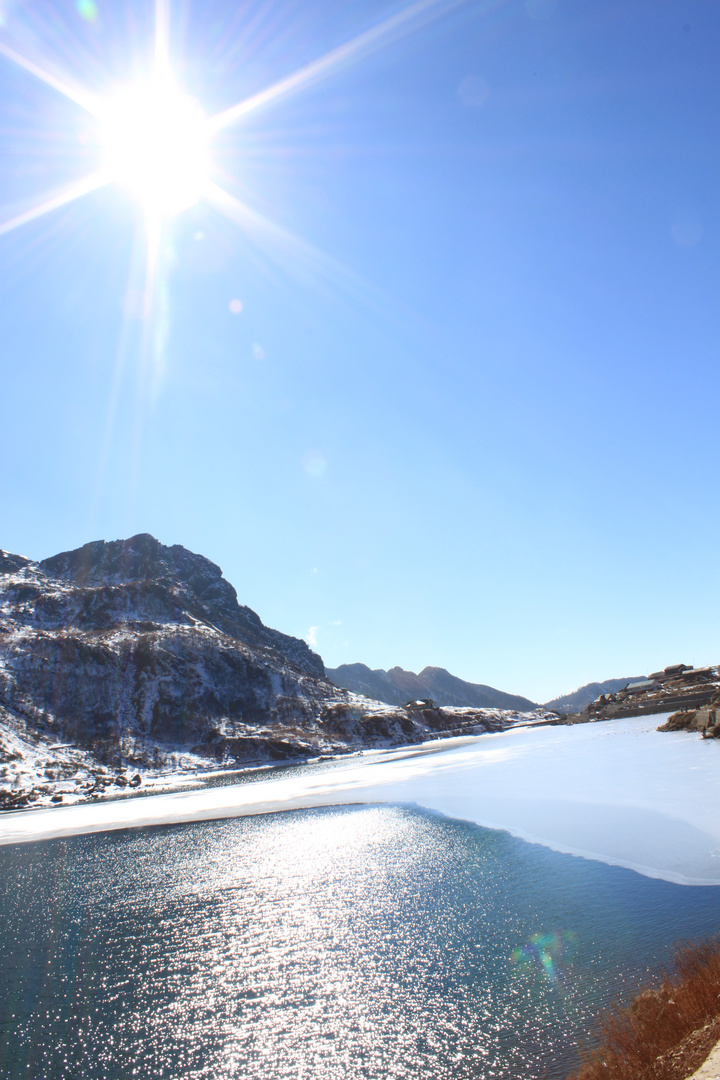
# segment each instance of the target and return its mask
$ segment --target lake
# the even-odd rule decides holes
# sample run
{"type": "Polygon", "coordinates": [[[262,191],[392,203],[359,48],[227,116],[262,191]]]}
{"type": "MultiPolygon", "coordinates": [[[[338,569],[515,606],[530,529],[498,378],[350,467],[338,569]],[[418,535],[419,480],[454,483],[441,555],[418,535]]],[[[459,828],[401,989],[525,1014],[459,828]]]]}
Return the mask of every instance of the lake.
{"type": "Polygon", "coordinates": [[[629,993],[668,957],[668,943],[720,930],[720,885],[683,886],[543,847],[510,835],[405,805],[324,808],[132,829],[9,845],[0,848],[0,959],[2,963],[0,1073],[7,1080],[125,1080],[129,1078],[281,1080],[362,1078],[461,1078],[549,1080],[566,1076],[597,1012],[617,996],[629,993]]]}

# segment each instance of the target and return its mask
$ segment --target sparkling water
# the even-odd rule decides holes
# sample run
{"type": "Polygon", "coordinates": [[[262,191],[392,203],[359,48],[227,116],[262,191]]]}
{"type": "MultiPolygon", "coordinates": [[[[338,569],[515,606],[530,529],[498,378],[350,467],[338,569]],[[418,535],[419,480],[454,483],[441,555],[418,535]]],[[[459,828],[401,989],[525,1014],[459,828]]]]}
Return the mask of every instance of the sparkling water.
{"type": "Polygon", "coordinates": [[[598,1011],[619,996],[628,995],[666,960],[670,943],[720,930],[720,886],[690,887],[642,877],[635,872],[551,851],[498,832],[401,807],[369,807],[296,811],[259,817],[138,829],[0,848],[1,928],[0,1075],[8,1080],[126,1080],[130,1078],[280,1080],[493,1078],[503,1080],[564,1078],[576,1063],[578,1041],[587,1040],[598,1011]]]}

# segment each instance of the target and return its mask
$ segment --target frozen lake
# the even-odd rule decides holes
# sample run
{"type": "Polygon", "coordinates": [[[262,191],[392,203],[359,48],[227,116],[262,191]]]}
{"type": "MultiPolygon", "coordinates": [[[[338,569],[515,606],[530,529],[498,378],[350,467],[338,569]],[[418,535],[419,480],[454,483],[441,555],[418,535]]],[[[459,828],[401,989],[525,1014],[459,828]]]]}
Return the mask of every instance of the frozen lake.
{"type": "Polygon", "coordinates": [[[133,827],[245,816],[294,809],[355,804],[408,804],[494,829],[564,852],[630,868],[641,874],[683,884],[720,884],[720,740],[702,740],[694,733],[658,733],[663,715],[586,725],[528,728],[354,758],[342,763],[276,774],[264,772],[259,780],[162,795],[7,815],[0,819],[0,843],[12,843],[133,827]]]}

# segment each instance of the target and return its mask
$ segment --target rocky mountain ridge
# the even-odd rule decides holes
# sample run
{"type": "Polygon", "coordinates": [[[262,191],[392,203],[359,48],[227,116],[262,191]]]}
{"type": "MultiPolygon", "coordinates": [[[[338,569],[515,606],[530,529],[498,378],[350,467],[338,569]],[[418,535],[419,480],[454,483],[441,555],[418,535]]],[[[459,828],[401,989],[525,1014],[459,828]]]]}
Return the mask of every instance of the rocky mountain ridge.
{"type": "MultiPolygon", "coordinates": [[[[400,708],[358,697],[328,681],[321,658],[302,641],[266,627],[254,611],[239,604],[236,593],[215,563],[178,545],[167,547],[146,533],[125,540],[98,542],[38,562],[0,551],[0,780],[25,796],[28,783],[41,800],[59,794],[51,787],[74,777],[88,792],[97,793],[99,774],[117,774],[119,787],[129,782],[125,772],[187,768],[194,769],[304,758],[370,747],[417,743],[429,738],[499,729],[518,719],[495,709],[400,708]]],[[[5,805],[15,804],[5,787],[5,805]]]]}
{"type": "Polygon", "coordinates": [[[430,699],[440,706],[490,708],[526,711],[536,709],[538,705],[521,696],[509,694],[486,685],[469,683],[453,675],[443,668],[426,666],[418,675],[397,666],[386,671],[382,669],[371,669],[360,662],[327,669],[327,675],[335,685],[368,697],[400,706],[410,699],[430,699]]]}

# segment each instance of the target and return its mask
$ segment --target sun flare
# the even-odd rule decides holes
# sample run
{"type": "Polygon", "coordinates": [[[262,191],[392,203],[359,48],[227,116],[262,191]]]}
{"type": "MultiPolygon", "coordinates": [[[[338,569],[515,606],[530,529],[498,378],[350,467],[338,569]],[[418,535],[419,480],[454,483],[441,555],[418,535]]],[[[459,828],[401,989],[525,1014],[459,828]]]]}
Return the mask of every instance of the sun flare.
{"type": "MultiPolygon", "coordinates": [[[[216,182],[208,144],[218,133],[243,122],[248,115],[279,102],[324,79],[402,33],[461,4],[467,0],[414,0],[382,21],[256,93],[211,116],[173,80],[170,25],[172,0],[155,0],[154,57],[148,78],[108,95],[85,88],[71,72],[65,75],[36,57],[29,57],[5,40],[4,22],[0,12],[0,56],[65,97],[93,118],[104,162],[96,171],[40,198],[35,204],[0,222],[0,237],[110,184],[118,184],[131,194],[143,212],[147,228],[145,293],[151,298],[163,223],[202,201],[287,257],[288,252],[317,261],[322,255],[251,208],[216,182]]],[[[77,1],[76,8],[83,19],[93,22],[97,15],[96,4],[77,1]]],[[[490,9],[506,0],[481,0],[490,9]]],[[[142,310],[152,310],[150,300],[142,310]]]]}
{"type": "Polygon", "coordinates": [[[209,183],[210,161],[208,147],[210,131],[206,118],[197,102],[185,94],[170,79],[155,79],[146,83],[134,86],[112,98],[105,104],[101,116],[101,137],[105,151],[105,165],[110,178],[128,190],[137,200],[149,216],[165,218],[185,210],[204,197],[209,183]]]}

